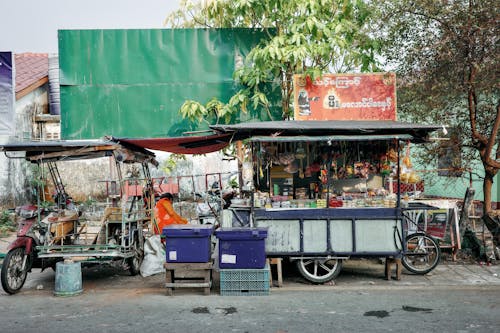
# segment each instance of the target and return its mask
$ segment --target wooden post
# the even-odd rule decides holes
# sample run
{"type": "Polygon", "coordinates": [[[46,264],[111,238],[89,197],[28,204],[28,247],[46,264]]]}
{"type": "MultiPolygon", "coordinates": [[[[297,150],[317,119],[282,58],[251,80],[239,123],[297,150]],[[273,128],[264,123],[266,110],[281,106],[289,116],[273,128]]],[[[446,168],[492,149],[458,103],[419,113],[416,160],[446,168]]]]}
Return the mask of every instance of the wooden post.
{"type": "Polygon", "coordinates": [[[244,158],[244,152],[243,145],[242,141],[237,141],[236,144],[236,152],[238,163],[238,180],[240,191],[245,184],[243,184],[242,171],[242,166],[244,158]]]}
{"type": "Polygon", "coordinates": [[[276,265],[277,275],[277,284],[278,288],[283,286],[282,269],[282,258],[268,258],[266,260],[269,265],[270,269],[269,278],[271,288],[273,286],[272,271],[272,266],[270,265],[276,265]]]}
{"type": "Polygon", "coordinates": [[[392,277],[391,270],[392,265],[395,264],[396,266],[396,280],[401,280],[402,266],[401,258],[393,258],[387,257],[385,261],[385,278],[390,281],[392,277]]]}

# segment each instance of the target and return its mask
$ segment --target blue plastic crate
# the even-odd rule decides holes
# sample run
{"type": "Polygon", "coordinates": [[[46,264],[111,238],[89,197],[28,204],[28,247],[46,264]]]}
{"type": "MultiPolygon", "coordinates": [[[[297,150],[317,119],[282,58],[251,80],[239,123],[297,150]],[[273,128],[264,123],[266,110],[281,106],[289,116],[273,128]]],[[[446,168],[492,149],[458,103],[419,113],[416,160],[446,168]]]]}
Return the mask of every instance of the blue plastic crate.
{"type": "Polygon", "coordinates": [[[170,225],[163,228],[162,235],[165,236],[166,242],[166,261],[171,263],[182,262],[180,263],[199,262],[209,262],[211,259],[211,236],[213,232],[213,225],[186,225],[170,225]]]}
{"type": "Polygon", "coordinates": [[[270,273],[269,266],[267,265],[262,269],[220,269],[220,294],[223,296],[254,296],[269,295],[270,285],[270,273]]]}
{"type": "Polygon", "coordinates": [[[260,269],[264,268],[266,259],[265,246],[265,240],[267,237],[267,228],[222,228],[215,233],[219,243],[219,267],[222,269],[260,269]]]}

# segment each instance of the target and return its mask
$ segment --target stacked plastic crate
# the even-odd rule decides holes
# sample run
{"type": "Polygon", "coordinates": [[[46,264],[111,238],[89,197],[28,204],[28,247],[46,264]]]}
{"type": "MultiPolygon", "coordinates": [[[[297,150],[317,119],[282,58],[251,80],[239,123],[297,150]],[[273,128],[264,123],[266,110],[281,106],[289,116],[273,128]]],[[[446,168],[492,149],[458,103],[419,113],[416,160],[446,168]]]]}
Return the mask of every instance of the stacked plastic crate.
{"type": "Polygon", "coordinates": [[[270,287],[270,271],[268,265],[266,265],[265,240],[267,237],[267,228],[223,228],[215,232],[219,245],[218,260],[220,271],[220,294],[224,296],[234,296],[247,295],[251,296],[268,295],[270,287]]]}

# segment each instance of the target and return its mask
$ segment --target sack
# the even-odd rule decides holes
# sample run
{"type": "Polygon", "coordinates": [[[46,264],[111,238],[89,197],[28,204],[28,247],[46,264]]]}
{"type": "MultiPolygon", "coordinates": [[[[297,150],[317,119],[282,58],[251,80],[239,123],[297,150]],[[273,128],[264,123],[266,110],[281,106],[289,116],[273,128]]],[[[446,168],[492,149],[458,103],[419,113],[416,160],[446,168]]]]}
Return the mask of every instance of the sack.
{"type": "Polygon", "coordinates": [[[145,242],[144,247],[144,251],[145,255],[142,263],[140,269],[141,276],[145,277],[165,272],[163,265],[165,261],[166,255],[165,249],[161,241],[160,235],[155,235],[148,238],[145,242]]]}

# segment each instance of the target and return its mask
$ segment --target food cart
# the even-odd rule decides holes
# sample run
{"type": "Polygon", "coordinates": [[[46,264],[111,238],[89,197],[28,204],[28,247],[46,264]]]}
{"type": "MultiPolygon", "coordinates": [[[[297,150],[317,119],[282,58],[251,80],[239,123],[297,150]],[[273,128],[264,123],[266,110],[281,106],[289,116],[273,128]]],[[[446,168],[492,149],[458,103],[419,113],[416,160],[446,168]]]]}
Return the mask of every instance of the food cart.
{"type": "Polygon", "coordinates": [[[257,227],[267,227],[266,254],[270,257],[285,257],[297,262],[298,269],[307,280],[316,283],[326,282],[336,277],[341,269],[343,260],[358,257],[386,257],[400,258],[413,252],[417,246],[422,250],[417,260],[407,260],[405,265],[419,272],[418,262],[426,262],[426,270],[430,262],[433,269],[438,261],[435,242],[431,244],[432,250],[428,251],[429,245],[425,243],[432,239],[424,235],[409,250],[406,245],[407,223],[411,223],[404,211],[411,208],[406,200],[407,193],[393,192],[392,182],[396,182],[398,190],[402,181],[409,182],[418,181],[417,177],[407,169],[409,162],[401,152],[404,144],[426,142],[430,133],[441,126],[416,124],[393,121],[274,121],[211,126],[218,132],[232,134],[235,140],[247,139],[247,165],[251,165],[252,174],[249,178],[247,170],[243,170],[243,189],[249,198],[250,225],[257,227]]]}
{"type": "MultiPolygon", "coordinates": [[[[116,264],[129,269],[132,275],[138,274],[143,257],[144,231],[150,227],[151,219],[151,209],[154,202],[154,189],[149,170],[149,164],[157,165],[154,154],[144,149],[111,141],[87,140],[75,141],[21,142],[2,145],[1,150],[10,158],[22,158],[34,164],[50,176],[54,195],[41,200],[42,191],[38,191],[38,205],[23,206],[20,212],[21,223],[16,240],[9,247],[9,251],[2,267],[1,280],[4,290],[11,294],[18,292],[24,284],[27,274],[33,268],[55,268],[57,262],[69,259],[86,265],[101,264],[116,264]],[[62,179],[58,165],[77,160],[94,161],[98,159],[108,159],[110,163],[110,174],[115,176],[104,180],[96,180],[95,175],[87,175],[95,181],[94,188],[100,186],[105,190],[106,202],[90,202],[91,207],[85,207],[75,202],[66,191],[66,182],[62,179]],[[125,176],[125,165],[135,165],[135,171],[125,176]],[[54,201],[50,208],[43,206],[50,200],[54,201]]],[[[72,172],[79,172],[76,167],[72,172]]]]}

